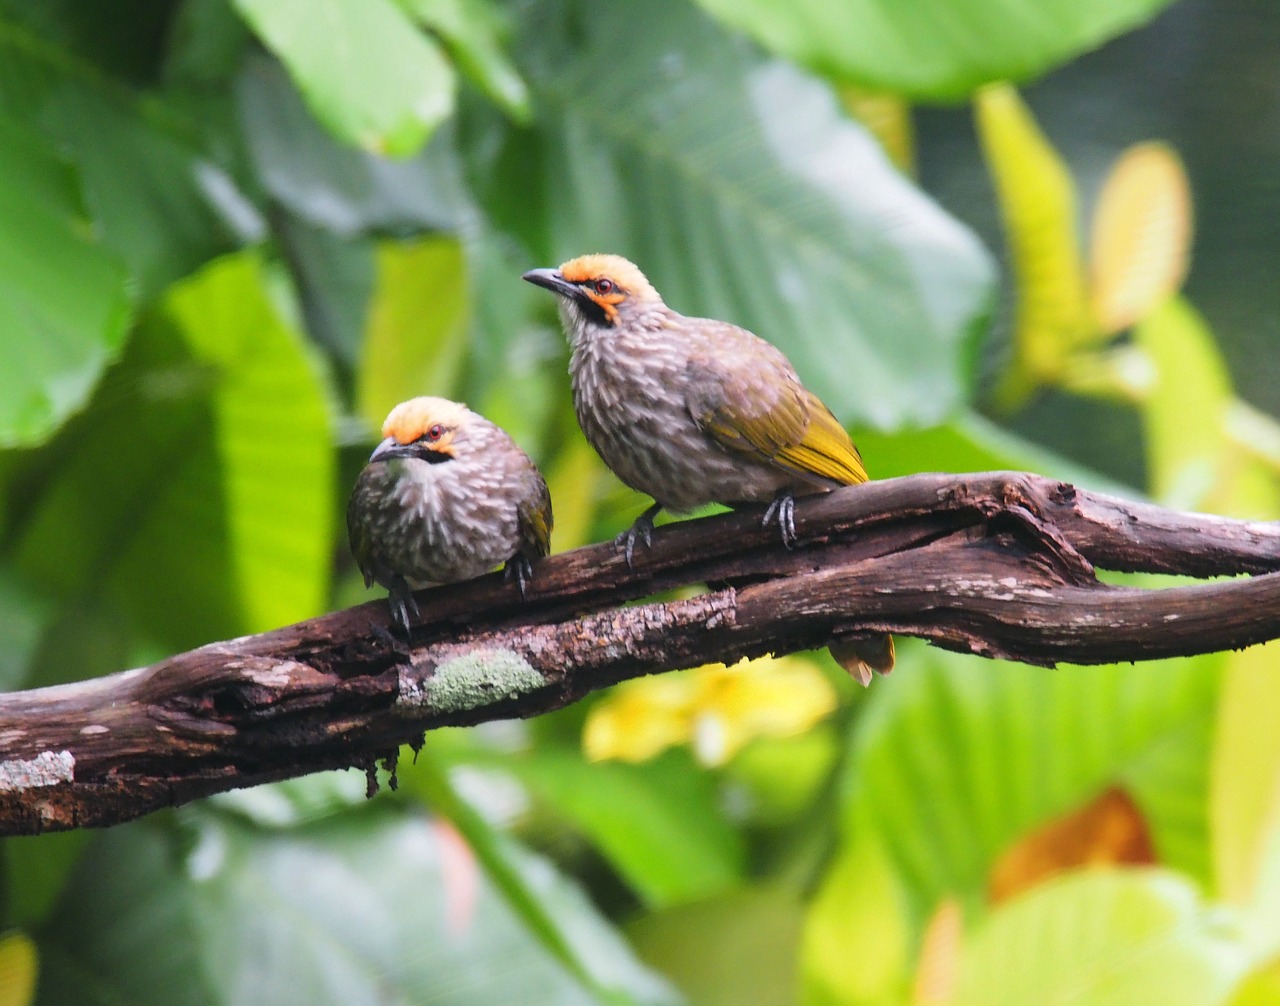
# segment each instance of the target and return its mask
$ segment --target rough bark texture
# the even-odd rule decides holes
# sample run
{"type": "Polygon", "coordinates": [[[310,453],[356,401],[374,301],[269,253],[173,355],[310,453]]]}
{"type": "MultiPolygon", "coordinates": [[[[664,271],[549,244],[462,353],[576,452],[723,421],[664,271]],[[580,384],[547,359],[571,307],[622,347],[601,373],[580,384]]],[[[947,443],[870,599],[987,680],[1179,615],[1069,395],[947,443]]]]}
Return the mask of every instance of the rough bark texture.
{"type": "Polygon", "coordinates": [[[372,766],[431,728],[543,713],[624,678],[707,662],[816,647],[846,633],[881,632],[919,636],[945,647],[1039,664],[1130,661],[1243,647],[1280,635],[1280,524],[1234,522],[1086,493],[1037,476],[999,472],[963,476],[921,475],[853,487],[797,501],[798,548],[786,551],[753,510],[662,527],[630,571],[610,544],[579,549],[539,563],[527,601],[497,575],[418,595],[424,614],[410,647],[392,646],[370,627],[389,624],[382,600],[260,635],[215,643],[144,668],[76,684],[0,696],[0,834],[16,834],[113,824],[212,793],[333,767],[372,766]],[[1115,570],[1178,573],[1201,578],[1248,573],[1251,577],[1151,590],[1104,585],[1094,577],[1094,564],[1115,570]],[[624,603],[690,583],[707,585],[707,592],[685,600],[634,605],[624,603]]]}

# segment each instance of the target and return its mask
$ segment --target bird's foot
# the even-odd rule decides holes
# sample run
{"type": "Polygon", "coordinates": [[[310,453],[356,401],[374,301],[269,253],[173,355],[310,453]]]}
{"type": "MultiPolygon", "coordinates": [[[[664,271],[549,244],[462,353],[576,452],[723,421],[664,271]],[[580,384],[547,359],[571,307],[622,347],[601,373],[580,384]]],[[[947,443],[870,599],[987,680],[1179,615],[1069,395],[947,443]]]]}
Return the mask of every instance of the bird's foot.
{"type": "Polygon", "coordinates": [[[406,583],[400,583],[388,589],[388,599],[392,614],[393,622],[403,631],[406,641],[412,643],[411,617],[416,620],[420,615],[420,610],[411,590],[406,583]]]}
{"type": "Polygon", "coordinates": [[[652,547],[652,535],[654,528],[654,519],[662,508],[662,504],[655,502],[640,515],[627,530],[615,537],[614,542],[615,547],[623,551],[626,563],[629,569],[633,568],[633,555],[637,539],[642,540],[646,548],[652,547]]]}
{"type": "Polygon", "coordinates": [[[770,523],[777,522],[784,546],[788,549],[793,548],[797,540],[794,517],[795,499],[791,490],[783,490],[777,494],[766,510],[762,520],[762,527],[767,528],[770,523]]]}
{"type": "Polygon", "coordinates": [[[513,580],[517,583],[522,602],[526,599],[528,586],[532,578],[532,565],[529,559],[522,554],[518,553],[506,562],[503,571],[505,581],[509,583],[513,580]]]}

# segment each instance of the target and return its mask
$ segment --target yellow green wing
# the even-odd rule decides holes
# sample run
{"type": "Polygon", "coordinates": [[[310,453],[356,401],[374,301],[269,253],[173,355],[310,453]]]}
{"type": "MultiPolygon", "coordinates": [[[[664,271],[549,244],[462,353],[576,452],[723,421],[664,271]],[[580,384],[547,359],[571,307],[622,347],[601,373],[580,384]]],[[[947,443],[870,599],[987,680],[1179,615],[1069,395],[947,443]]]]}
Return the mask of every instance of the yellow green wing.
{"type": "Polygon", "coordinates": [[[544,479],[536,470],[530,472],[531,483],[530,490],[516,509],[523,546],[521,551],[529,559],[544,557],[550,553],[550,539],[554,521],[549,491],[544,479]]]}
{"type": "Polygon", "coordinates": [[[721,445],[766,460],[809,481],[835,486],[864,482],[869,478],[860,456],[848,433],[818,397],[804,387],[782,352],[745,330],[725,324],[709,331],[710,348],[692,354],[688,372],[690,380],[687,404],[694,422],[721,445]]]}

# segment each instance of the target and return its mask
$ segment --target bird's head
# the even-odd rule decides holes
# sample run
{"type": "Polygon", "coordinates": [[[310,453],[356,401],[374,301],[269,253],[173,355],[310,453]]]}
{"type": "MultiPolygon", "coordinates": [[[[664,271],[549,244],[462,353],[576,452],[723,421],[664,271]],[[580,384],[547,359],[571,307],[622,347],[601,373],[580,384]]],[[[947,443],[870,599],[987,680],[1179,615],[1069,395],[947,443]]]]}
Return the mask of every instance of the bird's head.
{"type": "Polygon", "coordinates": [[[653,307],[663,305],[660,296],[639,269],[627,259],[611,254],[591,254],[569,260],[556,269],[543,268],[531,270],[523,275],[524,280],[549,289],[560,297],[563,310],[573,323],[601,328],[613,328],[631,318],[640,316],[653,307]]]}
{"type": "Polygon", "coordinates": [[[386,461],[396,458],[407,458],[421,460],[433,464],[446,462],[456,457],[460,439],[465,437],[466,430],[474,416],[465,405],[442,398],[422,396],[395,405],[382,426],[383,439],[370,456],[370,462],[386,461]]]}

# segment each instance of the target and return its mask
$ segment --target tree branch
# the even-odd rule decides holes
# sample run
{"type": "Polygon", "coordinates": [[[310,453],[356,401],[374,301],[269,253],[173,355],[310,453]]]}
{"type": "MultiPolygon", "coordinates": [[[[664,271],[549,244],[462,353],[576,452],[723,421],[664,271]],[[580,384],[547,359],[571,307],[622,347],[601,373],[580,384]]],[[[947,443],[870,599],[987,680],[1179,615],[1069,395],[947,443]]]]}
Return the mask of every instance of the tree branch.
{"type": "Polygon", "coordinates": [[[408,651],[390,647],[370,627],[389,624],[382,600],[263,634],[205,646],[144,668],[81,683],[0,696],[0,834],[16,834],[113,824],[209,794],[328,768],[373,765],[431,728],[543,713],[625,678],[709,662],[823,646],[834,637],[875,631],[918,636],[948,648],[1039,664],[1129,661],[1242,647],[1280,636],[1280,524],[1238,522],[1092,494],[1039,476],[1000,472],[960,476],[920,475],[857,486],[797,501],[798,548],[785,551],[755,509],[662,527],[630,571],[611,545],[595,545],[540,562],[526,603],[496,575],[418,595],[424,615],[408,651]],[[1094,577],[1094,564],[1117,570],[1176,573],[1203,578],[1249,573],[1255,576],[1154,590],[1104,585],[1094,577]],[[629,606],[626,602],[692,584],[707,584],[706,592],[685,600],[629,606]]]}

